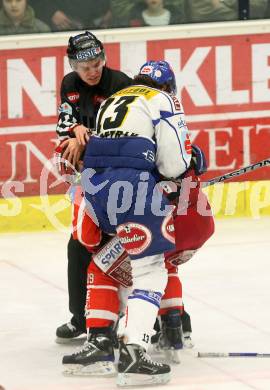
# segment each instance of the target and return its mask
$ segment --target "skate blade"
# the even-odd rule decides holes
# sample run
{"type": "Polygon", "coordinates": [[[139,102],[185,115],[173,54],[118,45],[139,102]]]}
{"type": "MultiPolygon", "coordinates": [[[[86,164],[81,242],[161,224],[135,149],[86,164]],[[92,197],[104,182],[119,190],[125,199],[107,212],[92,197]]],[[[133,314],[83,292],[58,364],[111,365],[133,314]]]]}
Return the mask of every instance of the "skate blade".
{"type": "Polygon", "coordinates": [[[63,371],[63,375],[68,376],[80,376],[111,377],[116,376],[117,372],[115,366],[113,362],[98,362],[85,366],[77,364],[64,364],[65,370],[63,371]]]}
{"type": "Polygon", "coordinates": [[[162,385],[169,382],[171,378],[169,373],[155,375],[135,374],[133,373],[118,373],[117,379],[117,383],[116,383],[118,387],[122,387],[143,386],[162,385]]]}
{"type": "Polygon", "coordinates": [[[86,339],[86,334],[82,334],[76,337],[70,338],[66,338],[56,337],[55,342],[55,343],[60,344],[71,344],[73,345],[78,344],[82,344],[86,339]]]}

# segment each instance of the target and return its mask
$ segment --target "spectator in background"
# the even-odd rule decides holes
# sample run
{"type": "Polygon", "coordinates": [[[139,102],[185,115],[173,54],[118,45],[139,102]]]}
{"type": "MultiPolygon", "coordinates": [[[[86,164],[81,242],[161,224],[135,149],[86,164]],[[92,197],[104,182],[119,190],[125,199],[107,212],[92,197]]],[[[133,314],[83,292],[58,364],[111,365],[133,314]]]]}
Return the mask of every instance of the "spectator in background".
{"type": "Polygon", "coordinates": [[[185,13],[184,6],[183,2],[178,8],[172,5],[168,5],[165,1],[161,0],[145,0],[137,4],[131,9],[130,14],[129,26],[135,27],[146,26],[160,26],[172,24],[178,24],[186,22],[186,18],[185,13]]]}
{"type": "Polygon", "coordinates": [[[268,3],[264,17],[265,18],[270,18],[270,0],[268,0],[268,3]]]}
{"type": "Polygon", "coordinates": [[[112,27],[120,27],[118,28],[124,27],[128,27],[129,25],[129,18],[131,10],[134,6],[134,2],[127,0],[111,0],[112,23],[112,27]]]}
{"type": "Polygon", "coordinates": [[[38,16],[49,23],[53,31],[58,31],[79,30],[89,28],[106,28],[109,26],[111,18],[110,4],[110,0],[100,0],[97,2],[94,0],[61,0],[47,1],[44,7],[44,0],[30,0],[38,16]]]}
{"type": "Polygon", "coordinates": [[[0,11],[0,35],[14,34],[37,33],[50,31],[50,27],[46,24],[40,20],[35,17],[35,13],[32,7],[28,5],[27,0],[2,0],[2,7],[0,11]]]}
{"type": "Polygon", "coordinates": [[[268,6],[268,0],[250,0],[250,19],[261,19],[266,17],[266,14],[268,6]]]}
{"type": "MultiPolygon", "coordinates": [[[[111,0],[111,4],[112,20],[111,27],[126,27],[130,26],[130,21],[131,11],[137,8],[137,10],[142,11],[145,7],[145,3],[143,0],[139,0],[132,2],[128,0],[111,0]]],[[[166,0],[165,4],[166,8],[168,7],[175,10],[178,14],[177,10],[181,10],[182,17],[181,18],[181,23],[186,22],[185,8],[184,3],[185,5],[186,0],[166,0]]]]}
{"type": "MultiPolygon", "coordinates": [[[[220,0],[191,0],[187,3],[189,4],[190,20],[192,22],[210,22],[221,21],[238,20],[238,12],[239,14],[238,5],[238,0],[228,0],[224,1],[220,0]]],[[[250,14],[249,18],[252,19],[264,18],[267,6],[267,0],[250,0],[250,14]]]]}
{"type": "Polygon", "coordinates": [[[269,0],[250,0],[250,14],[249,19],[260,19],[265,18],[265,14],[267,9],[268,1],[269,0]]]}
{"type": "Polygon", "coordinates": [[[34,9],[36,17],[43,21],[44,22],[51,27],[52,31],[53,29],[53,25],[52,20],[53,16],[58,9],[58,5],[57,0],[47,0],[45,4],[44,5],[44,0],[28,0],[29,5],[34,9]]]}

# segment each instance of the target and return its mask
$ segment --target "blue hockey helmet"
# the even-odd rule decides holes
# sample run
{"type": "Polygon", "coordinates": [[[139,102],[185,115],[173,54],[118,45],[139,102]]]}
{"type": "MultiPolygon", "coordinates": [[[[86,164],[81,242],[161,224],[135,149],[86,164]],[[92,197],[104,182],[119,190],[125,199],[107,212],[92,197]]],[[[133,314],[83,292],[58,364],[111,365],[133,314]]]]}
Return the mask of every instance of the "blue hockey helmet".
{"type": "Polygon", "coordinates": [[[175,75],[171,67],[168,62],[164,61],[153,61],[151,60],[142,65],[139,72],[139,75],[144,75],[148,76],[159,84],[161,85],[166,84],[170,87],[170,92],[176,94],[177,91],[175,75]]]}

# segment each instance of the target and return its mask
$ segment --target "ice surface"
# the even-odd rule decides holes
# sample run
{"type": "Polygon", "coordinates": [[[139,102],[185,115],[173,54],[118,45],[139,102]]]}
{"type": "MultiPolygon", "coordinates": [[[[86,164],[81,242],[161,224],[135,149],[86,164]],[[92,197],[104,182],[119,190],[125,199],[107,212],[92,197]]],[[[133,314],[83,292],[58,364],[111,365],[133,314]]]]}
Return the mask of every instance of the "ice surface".
{"type": "MultiPolygon", "coordinates": [[[[218,220],[215,234],[193,259],[179,270],[183,286],[183,296],[186,308],[192,319],[194,350],[181,352],[181,364],[173,366],[172,381],[168,385],[157,388],[167,390],[270,390],[270,358],[238,358],[200,359],[196,357],[196,352],[270,352],[270,218],[255,219],[236,219],[218,220]]],[[[71,378],[62,376],[61,360],[63,355],[72,352],[80,343],[69,345],[59,345],[55,343],[55,328],[69,320],[67,293],[66,248],[69,232],[46,233],[0,235],[0,383],[7,390],[109,390],[116,387],[114,378],[71,378]]]]}

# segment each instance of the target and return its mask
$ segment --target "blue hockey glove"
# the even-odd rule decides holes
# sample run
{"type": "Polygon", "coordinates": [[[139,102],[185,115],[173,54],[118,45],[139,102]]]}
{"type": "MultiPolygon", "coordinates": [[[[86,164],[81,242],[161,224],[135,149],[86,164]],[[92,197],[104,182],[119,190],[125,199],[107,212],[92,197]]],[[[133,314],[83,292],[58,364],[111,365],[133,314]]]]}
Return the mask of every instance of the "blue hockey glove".
{"type": "Polygon", "coordinates": [[[194,171],[197,176],[201,175],[207,171],[207,164],[206,159],[204,153],[201,149],[201,148],[196,145],[192,145],[192,149],[191,168],[195,170],[194,171]]]}

